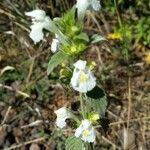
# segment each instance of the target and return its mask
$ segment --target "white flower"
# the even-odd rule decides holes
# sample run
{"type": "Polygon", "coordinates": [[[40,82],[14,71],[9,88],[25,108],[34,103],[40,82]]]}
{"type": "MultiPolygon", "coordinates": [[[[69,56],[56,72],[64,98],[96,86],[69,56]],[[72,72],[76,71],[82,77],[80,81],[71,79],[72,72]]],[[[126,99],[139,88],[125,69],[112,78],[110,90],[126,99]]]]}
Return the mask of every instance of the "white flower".
{"type": "Polygon", "coordinates": [[[52,40],[51,49],[51,50],[54,54],[57,50],[58,51],[59,40],[55,38],[55,39],[52,40]]]}
{"type": "Polygon", "coordinates": [[[88,120],[87,119],[83,120],[78,128],[76,129],[75,134],[76,137],[80,137],[83,141],[87,142],[91,143],[89,142],[94,142],[96,137],[96,135],[93,125],[92,127],[92,123],[88,120]]]}
{"type": "Polygon", "coordinates": [[[63,107],[55,111],[56,115],[57,115],[56,124],[59,128],[63,128],[67,125],[66,124],[65,120],[69,118],[72,118],[73,116],[73,114],[69,111],[70,110],[65,107],[63,107]]]}
{"type": "Polygon", "coordinates": [[[99,11],[101,7],[100,2],[99,0],[92,0],[91,3],[92,8],[96,11],[99,11]]]}
{"type": "Polygon", "coordinates": [[[92,90],[96,85],[96,79],[90,69],[86,66],[87,62],[86,61],[78,60],[74,65],[75,67],[72,78],[71,79],[71,84],[74,89],[82,93],[85,93],[92,90]]]}
{"type": "Polygon", "coordinates": [[[45,11],[38,9],[36,10],[34,10],[30,12],[26,12],[25,15],[32,17],[32,21],[33,25],[31,25],[30,29],[31,27],[31,30],[30,35],[29,35],[32,40],[33,40],[35,44],[43,39],[44,35],[43,33],[43,29],[50,30],[50,29],[53,25],[52,20],[47,16],[46,15],[45,11]]]}
{"type": "Polygon", "coordinates": [[[96,10],[94,11],[98,11],[100,8],[101,7],[100,2],[99,0],[77,0],[77,2],[76,6],[78,10],[78,16],[79,20],[83,20],[83,19],[85,15],[86,10],[91,9],[96,10]]]}
{"type": "Polygon", "coordinates": [[[59,36],[56,34],[54,39],[52,41],[51,46],[51,50],[54,54],[57,50],[58,52],[58,48],[60,41],[59,40],[59,36]]]}

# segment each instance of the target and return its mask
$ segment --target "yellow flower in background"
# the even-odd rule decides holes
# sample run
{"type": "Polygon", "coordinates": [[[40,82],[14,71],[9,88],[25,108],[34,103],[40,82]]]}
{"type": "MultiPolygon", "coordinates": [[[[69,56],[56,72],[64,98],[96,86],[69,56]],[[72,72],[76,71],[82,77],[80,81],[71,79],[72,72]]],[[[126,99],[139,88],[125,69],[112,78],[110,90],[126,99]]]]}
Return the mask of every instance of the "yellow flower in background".
{"type": "Polygon", "coordinates": [[[144,61],[148,64],[150,64],[150,52],[148,53],[146,53],[146,55],[144,59],[144,61]]]}
{"type": "Polygon", "coordinates": [[[122,40],[122,37],[120,33],[118,32],[114,32],[116,33],[111,33],[107,35],[107,39],[112,40],[122,40]]]}

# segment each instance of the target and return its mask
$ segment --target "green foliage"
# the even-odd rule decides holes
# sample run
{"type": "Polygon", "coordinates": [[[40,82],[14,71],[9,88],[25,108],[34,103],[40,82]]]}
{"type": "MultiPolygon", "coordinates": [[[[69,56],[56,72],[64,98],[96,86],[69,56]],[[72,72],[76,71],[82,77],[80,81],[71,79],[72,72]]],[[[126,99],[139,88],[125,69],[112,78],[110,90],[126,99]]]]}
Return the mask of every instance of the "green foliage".
{"type": "Polygon", "coordinates": [[[97,113],[100,113],[101,116],[104,116],[105,114],[106,109],[107,105],[107,99],[104,91],[100,88],[96,86],[94,89],[88,92],[87,92],[86,96],[87,94],[88,100],[86,102],[89,108],[90,107],[91,109],[92,110],[97,113]]]}
{"type": "Polygon", "coordinates": [[[115,13],[114,2],[112,1],[103,1],[104,4],[103,5],[104,8],[111,13],[115,14],[113,13],[115,13]]]}
{"type": "Polygon", "coordinates": [[[144,17],[142,18],[138,21],[136,27],[135,25],[135,30],[136,34],[135,32],[135,37],[134,37],[136,41],[136,42],[143,41],[144,41],[144,44],[150,44],[150,18],[144,17]]]}
{"type": "Polygon", "coordinates": [[[66,144],[66,150],[83,150],[84,144],[80,138],[76,138],[75,136],[73,136],[69,137],[66,141],[65,146],[66,144]]]}
{"type": "Polygon", "coordinates": [[[86,49],[86,45],[85,44],[80,42],[81,43],[74,43],[68,44],[70,43],[66,44],[67,43],[63,44],[62,43],[61,49],[66,53],[69,55],[73,56],[78,55],[86,49]]]}
{"type": "Polygon", "coordinates": [[[0,77],[0,81],[4,82],[2,83],[8,82],[9,84],[15,81],[20,81],[25,79],[25,75],[23,71],[18,69],[19,70],[8,71],[10,72],[5,73],[0,77]]]}
{"type": "Polygon", "coordinates": [[[67,68],[64,68],[60,70],[59,79],[62,83],[66,84],[70,84],[70,80],[72,75],[72,70],[70,68],[66,67],[67,68]]]}
{"type": "Polygon", "coordinates": [[[115,32],[119,32],[121,35],[123,39],[124,40],[131,41],[132,37],[132,29],[130,25],[124,22],[123,22],[121,27],[120,27],[116,29],[115,28],[115,32]]]}
{"type": "Polygon", "coordinates": [[[89,43],[89,38],[87,34],[82,31],[83,29],[82,25],[78,23],[77,19],[76,21],[75,9],[74,8],[64,14],[61,18],[55,19],[55,22],[60,30],[64,35],[67,39],[66,42],[61,42],[60,49],[66,53],[73,56],[79,54],[85,50],[87,46],[88,41],[89,43]]]}
{"type": "Polygon", "coordinates": [[[121,34],[122,38],[121,43],[120,41],[121,46],[120,44],[121,49],[121,53],[127,62],[129,59],[129,46],[131,42],[132,38],[132,30],[130,26],[130,25],[127,24],[123,22],[121,26],[121,27],[118,28],[117,31],[118,32],[121,34]]]}
{"type": "Polygon", "coordinates": [[[84,42],[89,42],[89,38],[87,34],[83,32],[81,32],[81,33],[74,37],[73,39],[76,41],[81,41],[82,40],[84,42]]]}
{"type": "Polygon", "coordinates": [[[80,33],[82,29],[81,25],[79,25],[75,17],[75,10],[74,8],[65,13],[64,14],[62,17],[56,20],[56,23],[60,29],[63,33],[65,35],[70,38],[73,38],[75,34],[76,35],[80,33]]]}
{"type": "Polygon", "coordinates": [[[68,55],[62,51],[60,51],[58,52],[52,56],[48,64],[47,72],[48,76],[53,70],[53,69],[63,62],[63,61],[68,59],[68,55]]]}
{"type": "MultiPolygon", "coordinates": [[[[126,9],[130,9],[131,11],[131,9],[135,12],[142,14],[144,13],[145,14],[150,14],[149,10],[150,6],[150,2],[147,0],[129,0],[131,1],[127,0],[116,0],[118,6],[118,10],[124,12],[128,10],[126,9]]],[[[114,0],[112,1],[103,1],[104,5],[104,7],[112,13],[115,13],[114,2],[114,0]]]]}

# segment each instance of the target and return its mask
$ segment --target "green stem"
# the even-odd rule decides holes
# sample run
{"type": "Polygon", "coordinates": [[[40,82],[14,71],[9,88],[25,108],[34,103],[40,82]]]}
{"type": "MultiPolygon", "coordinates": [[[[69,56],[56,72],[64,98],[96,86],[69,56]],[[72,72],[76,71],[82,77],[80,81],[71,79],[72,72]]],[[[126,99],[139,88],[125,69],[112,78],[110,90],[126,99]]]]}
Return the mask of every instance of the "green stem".
{"type": "MultiPolygon", "coordinates": [[[[89,105],[86,105],[86,110],[87,114],[88,114],[90,110],[89,105]]],[[[86,94],[84,94],[84,96],[86,100],[87,102],[88,100],[88,98],[86,94]]]]}
{"type": "Polygon", "coordinates": [[[82,96],[82,93],[80,93],[80,100],[81,112],[84,119],[86,118],[86,115],[84,105],[84,100],[82,96]]]}
{"type": "Polygon", "coordinates": [[[94,144],[93,143],[89,143],[88,146],[89,148],[87,149],[91,150],[95,150],[94,144]]]}
{"type": "Polygon", "coordinates": [[[125,28],[122,22],[119,11],[118,10],[117,0],[114,0],[114,4],[116,11],[119,25],[121,29],[121,31],[123,34],[123,38],[125,42],[123,45],[124,51],[125,51],[123,55],[124,55],[127,62],[128,62],[129,58],[128,51],[127,43],[126,34],[125,28]]]}
{"type": "Polygon", "coordinates": [[[116,11],[119,24],[120,27],[122,27],[122,23],[121,18],[119,13],[117,4],[116,0],[114,0],[114,3],[116,11]]]}
{"type": "Polygon", "coordinates": [[[80,121],[77,116],[76,116],[72,114],[72,118],[75,119],[73,120],[77,122],[77,124],[80,124],[80,121]]]}

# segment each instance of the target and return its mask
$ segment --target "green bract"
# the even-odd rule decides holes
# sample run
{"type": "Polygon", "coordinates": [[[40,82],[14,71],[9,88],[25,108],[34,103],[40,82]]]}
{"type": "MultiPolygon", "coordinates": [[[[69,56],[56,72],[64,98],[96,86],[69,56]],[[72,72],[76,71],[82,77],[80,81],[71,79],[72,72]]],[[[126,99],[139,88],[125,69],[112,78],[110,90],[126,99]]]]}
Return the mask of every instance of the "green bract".
{"type": "Polygon", "coordinates": [[[72,43],[70,44],[63,44],[61,47],[62,50],[67,54],[73,56],[78,55],[83,52],[86,48],[87,46],[83,43],[72,43]]]}
{"type": "Polygon", "coordinates": [[[55,21],[59,28],[62,32],[63,34],[69,38],[73,38],[75,35],[79,34],[82,30],[82,25],[78,23],[77,19],[76,21],[75,13],[75,9],[74,8],[64,14],[61,18],[55,19],[55,21]]]}

